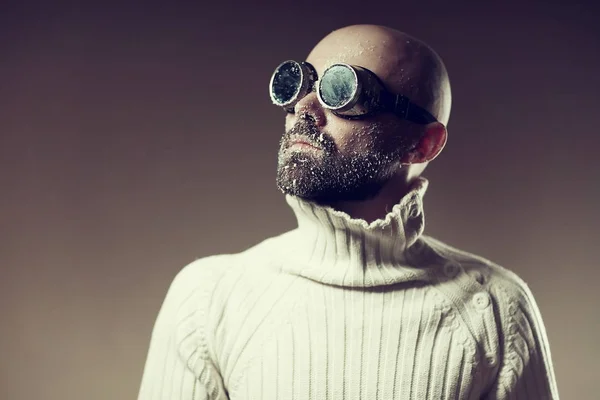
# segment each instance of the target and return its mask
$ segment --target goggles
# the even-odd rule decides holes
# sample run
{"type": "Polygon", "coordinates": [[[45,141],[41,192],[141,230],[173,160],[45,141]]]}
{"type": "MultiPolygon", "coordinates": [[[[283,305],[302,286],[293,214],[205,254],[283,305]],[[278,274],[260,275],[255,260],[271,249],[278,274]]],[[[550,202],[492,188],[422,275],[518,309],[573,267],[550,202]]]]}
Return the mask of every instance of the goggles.
{"type": "Polygon", "coordinates": [[[316,90],[319,101],[324,108],[331,110],[333,114],[346,119],[356,119],[365,118],[379,112],[391,112],[400,118],[420,124],[425,124],[437,121],[428,111],[413,103],[405,96],[387,91],[379,78],[368,69],[343,63],[334,64],[327,68],[319,79],[313,66],[307,62],[298,62],[289,60],[280,64],[275,70],[270,81],[269,90],[271,99],[274,104],[283,108],[288,112],[293,113],[295,104],[309,93],[316,90]]]}

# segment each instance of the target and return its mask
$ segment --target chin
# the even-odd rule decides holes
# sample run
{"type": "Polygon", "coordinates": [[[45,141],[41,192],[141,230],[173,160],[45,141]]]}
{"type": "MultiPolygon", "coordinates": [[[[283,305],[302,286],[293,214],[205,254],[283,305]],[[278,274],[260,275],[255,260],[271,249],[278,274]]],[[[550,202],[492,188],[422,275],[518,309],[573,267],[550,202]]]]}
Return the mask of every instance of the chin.
{"type": "Polygon", "coordinates": [[[383,158],[371,157],[356,158],[339,155],[333,155],[322,158],[308,152],[291,152],[283,151],[278,154],[277,185],[281,192],[308,200],[323,204],[328,204],[345,201],[363,201],[371,199],[377,196],[388,181],[390,168],[392,163],[382,162],[383,158]]]}
{"type": "Polygon", "coordinates": [[[294,196],[323,205],[330,205],[335,203],[348,201],[357,202],[369,200],[377,196],[385,184],[373,181],[364,182],[350,186],[346,185],[342,186],[336,185],[329,182],[315,181],[306,176],[293,178],[289,175],[278,175],[277,184],[280,191],[285,194],[294,196]]]}

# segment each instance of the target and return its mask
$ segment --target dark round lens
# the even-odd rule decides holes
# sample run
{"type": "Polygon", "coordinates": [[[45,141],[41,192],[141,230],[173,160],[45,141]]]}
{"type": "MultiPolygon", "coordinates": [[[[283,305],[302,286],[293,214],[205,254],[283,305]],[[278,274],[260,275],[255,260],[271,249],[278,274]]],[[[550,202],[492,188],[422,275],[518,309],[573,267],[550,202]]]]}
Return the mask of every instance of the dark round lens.
{"type": "Polygon", "coordinates": [[[274,101],[278,104],[283,105],[293,100],[293,99],[298,93],[300,89],[302,77],[302,73],[299,64],[293,61],[289,61],[280,65],[275,72],[271,84],[271,95],[274,101]]]}
{"type": "Polygon", "coordinates": [[[335,108],[339,108],[344,106],[351,101],[355,94],[357,87],[356,79],[354,73],[349,67],[342,65],[334,65],[327,70],[321,79],[319,84],[320,96],[322,100],[328,107],[335,108]]]}

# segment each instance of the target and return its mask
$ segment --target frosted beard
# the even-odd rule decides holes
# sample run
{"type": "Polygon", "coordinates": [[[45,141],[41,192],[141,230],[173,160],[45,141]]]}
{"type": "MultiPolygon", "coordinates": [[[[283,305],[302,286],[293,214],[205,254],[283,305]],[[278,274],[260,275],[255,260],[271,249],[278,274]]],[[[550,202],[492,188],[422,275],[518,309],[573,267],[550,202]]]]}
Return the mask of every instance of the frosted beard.
{"type": "Polygon", "coordinates": [[[353,140],[359,140],[366,144],[363,151],[346,154],[341,153],[330,136],[321,132],[310,118],[300,118],[294,127],[281,138],[278,156],[277,187],[284,193],[322,204],[329,204],[339,201],[362,201],[376,196],[398,167],[398,159],[408,146],[402,138],[394,138],[393,151],[385,151],[383,146],[376,140],[381,137],[381,128],[377,123],[353,133],[353,140]],[[315,147],[290,147],[293,141],[300,137],[315,147]]]}

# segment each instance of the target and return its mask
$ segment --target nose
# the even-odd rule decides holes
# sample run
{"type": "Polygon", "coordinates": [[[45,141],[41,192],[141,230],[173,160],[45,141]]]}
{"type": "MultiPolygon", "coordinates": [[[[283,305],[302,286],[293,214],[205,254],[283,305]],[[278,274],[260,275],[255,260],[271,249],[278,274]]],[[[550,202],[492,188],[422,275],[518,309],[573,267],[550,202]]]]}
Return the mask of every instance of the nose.
{"type": "Polygon", "coordinates": [[[315,92],[311,92],[297,102],[294,109],[296,116],[303,117],[309,117],[314,120],[316,125],[320,127],[325,125],[327,122],[327,117],[323,108],[321,105],[315,92]]]}

